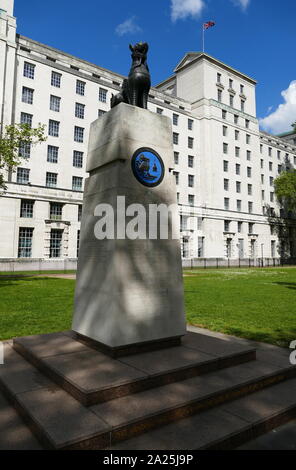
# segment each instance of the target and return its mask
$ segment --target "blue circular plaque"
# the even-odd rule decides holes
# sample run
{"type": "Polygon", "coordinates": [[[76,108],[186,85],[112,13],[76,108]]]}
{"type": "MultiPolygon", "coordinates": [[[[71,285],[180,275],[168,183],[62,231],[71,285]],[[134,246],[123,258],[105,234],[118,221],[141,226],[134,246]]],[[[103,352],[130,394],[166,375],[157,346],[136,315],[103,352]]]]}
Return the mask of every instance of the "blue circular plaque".
{"type": "Polygon", "coordinates": [[[145,186],[154,187],[158,185],[162,182],[164,175],[164,165],[162,159],[158,153],[153,150],[149,148],[139,148],[134,154],[131,162],[132,168],[134,175],[139,182],[145,186]]]}

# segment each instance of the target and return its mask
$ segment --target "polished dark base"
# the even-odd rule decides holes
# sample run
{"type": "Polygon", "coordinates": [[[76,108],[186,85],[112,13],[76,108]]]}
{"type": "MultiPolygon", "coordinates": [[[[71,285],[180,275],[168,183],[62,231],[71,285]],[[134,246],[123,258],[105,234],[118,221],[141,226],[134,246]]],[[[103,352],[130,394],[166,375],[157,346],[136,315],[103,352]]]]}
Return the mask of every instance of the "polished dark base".
{"type": "Polygon", "coordinates": [[[109,357],[116,358],[149,352],[167,348],[176,347],[181,345],[181,336],[177,337],[167,338],[161,340],[139,343],[117,347],[113,348],[100,342],[80,334],[72,330],[71,333],[73,336],[73,338],[91,348],[99,351],[109,356],[109,357]]]}

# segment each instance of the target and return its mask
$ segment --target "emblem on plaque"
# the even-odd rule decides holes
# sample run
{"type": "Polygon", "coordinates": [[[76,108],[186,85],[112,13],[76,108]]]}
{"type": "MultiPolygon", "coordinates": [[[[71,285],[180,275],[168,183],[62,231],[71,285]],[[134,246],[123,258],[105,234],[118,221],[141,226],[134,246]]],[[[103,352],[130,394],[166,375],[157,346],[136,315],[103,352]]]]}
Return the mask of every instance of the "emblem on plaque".
{"type": "Polygon", "coordinates": [[[162,159],[159,154],[151,149],[147,148],[141,148],[136,151],[133,156],[131,162],[134,175],[139,182],[145,186],[154,187],[158,185],[162,182],[164,175],[164,165],[162,159]]]}

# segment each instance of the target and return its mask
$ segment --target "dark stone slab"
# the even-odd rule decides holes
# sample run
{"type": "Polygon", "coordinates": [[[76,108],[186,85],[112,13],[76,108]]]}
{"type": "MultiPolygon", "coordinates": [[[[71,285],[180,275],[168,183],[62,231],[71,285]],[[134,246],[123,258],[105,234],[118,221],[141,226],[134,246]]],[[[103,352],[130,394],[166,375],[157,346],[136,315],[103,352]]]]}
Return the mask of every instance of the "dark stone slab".
{"type": "Polygon", "coordinates": [[[15,338],[13,342],[15,349],[19,345],[26,349],[30,353],[41,358],[82,351],[87,350],[87,346],[84,345],[73,339],[69,336],[62,333],[53,333],[49,334],[36,335],[25,337],[15,338]]]}
{"type": "Polygon", "coordinates": [[[109,426],[97,416],[78,402],[68,394],[62,390],[56,388],[54,389],[43,389],[22,393],[17,396],[17,405],[35,432],[47,447],[55,449],[69,449],[73,448],[78,449],[99,448],[105,445],[109,442],[109,426]]]}
{"type": "Polygon", "coordinates": [[[233,342],[220,339],[196,333],[188,332],[182,339],[182,345],[186,347],[191,348],[210,355],[220,357],[226,355],[234,354],[242,352],[246,350],[253,349],[248,346],[241,345],[233,342]]]}

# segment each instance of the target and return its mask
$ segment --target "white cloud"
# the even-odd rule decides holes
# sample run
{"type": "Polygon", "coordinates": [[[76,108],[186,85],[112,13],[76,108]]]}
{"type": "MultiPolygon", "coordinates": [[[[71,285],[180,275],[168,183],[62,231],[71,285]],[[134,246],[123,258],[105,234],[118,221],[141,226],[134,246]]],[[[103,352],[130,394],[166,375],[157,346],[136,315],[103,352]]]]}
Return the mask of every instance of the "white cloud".
{"type": "Polygon", "coordinates": [[[177,21],[179,19],[184,19],[188,17],[195,18],[199,16],[205,5],[204,0],[171,0],[171,18],[173,22],[177,21]]]}
{"type": "Polygon", "coordinates": [[[137,24],[136,23],[136,18],[137,17],[133,16],[124,21],[124,22],[118,25],[115,30],[115,31],[117,35],[122,36],[126,34],[134,34],[142,31],[142,28],[137,24]]]}
{"type": "Polygon", "coordinates": [[[287,89],[281,92],[281,94],[284,99],[284,103],[280,104],[275,111],[264,118],[259,120],[261,127],[265,130],[277,134],[292,130],[290,125],[296,121],[296,80],[292,81],[287,89]]]}
{"type": "Polygon", "coordinates": [[[250,0],[232,0],[232,2],[236,5],[240,7],[245,11],[249,5],[250,4],[250,0]]]}

